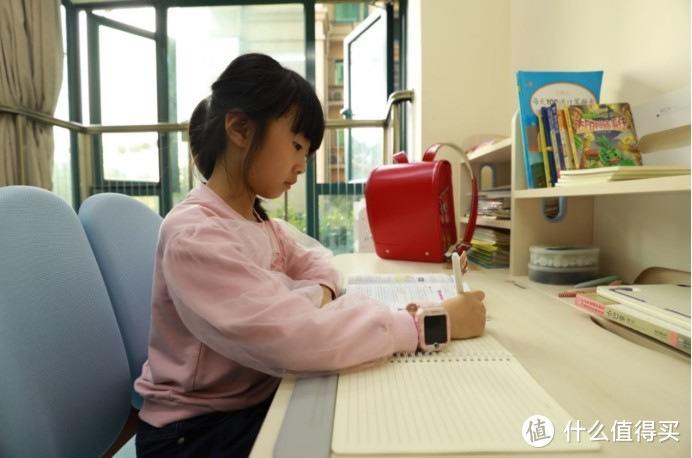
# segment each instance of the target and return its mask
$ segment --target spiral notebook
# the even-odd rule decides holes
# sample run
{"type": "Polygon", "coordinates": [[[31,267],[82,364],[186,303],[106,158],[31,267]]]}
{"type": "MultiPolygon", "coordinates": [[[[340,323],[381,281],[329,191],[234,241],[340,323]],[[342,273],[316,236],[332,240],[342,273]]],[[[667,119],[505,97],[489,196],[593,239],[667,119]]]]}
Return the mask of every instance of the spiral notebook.
{"type": "Polygon", "coordinates": [[[396,455],[451,454],[493,452],[548,452],[598,449],[598,442],[569,440],[563,429],[577,421],[566,412],[498,341],[486,331],[485,335],[473,339],[452,341],[444,352],[429,354],[397,354],[383,365],[338,375],[331,451],[336,455],[396,455]],[[527,420],[537,415],[548,417],[554,428],[552,439],[543,447],[536,447],[530,440],[547,434],[547,429],[530,431],[538,425],[527,420]]]}

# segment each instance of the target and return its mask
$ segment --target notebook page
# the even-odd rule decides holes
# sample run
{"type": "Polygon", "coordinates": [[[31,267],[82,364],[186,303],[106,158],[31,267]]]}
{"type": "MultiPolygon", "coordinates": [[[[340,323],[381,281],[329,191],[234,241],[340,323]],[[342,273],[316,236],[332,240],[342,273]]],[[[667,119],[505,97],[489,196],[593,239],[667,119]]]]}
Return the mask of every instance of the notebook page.
{"type": "Polygon", "coordinates": [[[339,375],[331,450],[338,455],[381,454],[407,454],[556,451],[598,448],[598,444],[586,441],[567,443],[563,430],[571,418],[547,393],[497,340],[487,334],[479,338],[452,342],[445,352],[425,355],[397,355],[384,365],[352,373],[339,375]],[[522,427],[526,419],[536,414],[548,417],[555,426],[554,438],[546,448],[533,448],[523,440],[522,427]]]}

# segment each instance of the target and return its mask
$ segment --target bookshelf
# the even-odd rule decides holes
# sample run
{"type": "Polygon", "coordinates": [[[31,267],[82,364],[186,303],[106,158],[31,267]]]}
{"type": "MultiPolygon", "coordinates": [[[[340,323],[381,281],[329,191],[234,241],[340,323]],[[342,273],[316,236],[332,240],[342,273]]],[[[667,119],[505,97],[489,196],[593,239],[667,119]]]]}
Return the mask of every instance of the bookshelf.
{"type": "MultiPolygon", "coordinates": [[[[474,175],[479,183],[479,188],[482,190],[486,188],[507,185],[511,185],[511,154],[512,138],[507,138],[499,141],[492,144],[481,147],[467,154],[467,157],[471,163],[474,175]],[[487,168],[488,174],[482,169],[487,168]],[[490,184],[483,186],[489,180],[490,184]]],[[[477,220],[477,226],[506,229],[510,229],[512,223],[508,220],[501,220],[486,218],[479,216],[477,220]]],[[[459,220],[462,234],[469,218],[462,214],[459,220]]],[[[471,190],[467,189],[467,195],[471,190]]]]}
{"type": "MultiPolygon", "coordinates": [[[[511,182],[512,138],[505,138],[480,147],[466,154],[479,187],[479,214],[474,239],[481,241],[495,240],[500,248],[506,253],[508,248],[506,242],[500,241],[511,228],[511,220],[498,218],[491,216],[495,211],[490,212],[489,216],[483,216],[482,210],[484,201],[490,206],[490,201],[511,199],[511,182]]],[[[487,261],[482,254],[483,250],[477,251],[475,246],[468,258],[475,263],[487,261]],[[474,259],[477,255],[480,259],[474,259]]],[[[465,231],[469,218],[463,214],[459,219],[461,234],[465,231]]],[[[465,193],[470,197],[470,185],[465,193]]],[[[500,266],[506,265],[506,254],[504,254],[505,261],[500,266]]]]}
{"type": "MultiPolygon", "coordinates": [[[[524,168],[524,161],[518,115],[514,115],[512,129],[511,161],[512,203],[510,257],[510,276],[521,277],[528,275],[529,249],[530,245],[545,245],[600,246],[600,275],[618,275],[625,282],[633,282],[639,274],[648,268],[655,267],[690,272],[690,175],[588,184],[577,186],[537,189],[527,189],[524,168]],[[560,198],[565,216],[558,221],[551,221],[543,215],[543,201],[548,198],[560,198]]],[[[646,136],[660,136],[659,144],[666,144],[666,134],[682,129],[687,131],[686,144],[674,148],[676,156],[690,161],[690,88],[632,107],[640,139],[646,136]]],[[[656,149],[656,142],[652,142],[652,148],[643,154],[660,154],[666,152],[656,149]]]]}

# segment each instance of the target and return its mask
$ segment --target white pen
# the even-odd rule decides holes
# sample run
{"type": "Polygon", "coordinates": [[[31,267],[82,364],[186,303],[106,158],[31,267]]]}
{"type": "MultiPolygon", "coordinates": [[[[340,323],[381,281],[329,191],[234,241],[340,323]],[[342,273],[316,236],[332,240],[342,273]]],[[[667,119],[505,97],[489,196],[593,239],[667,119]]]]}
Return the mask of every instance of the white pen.
{"type": "MultiPolygon", "coordinates": [[[[458,294],[462,294],[464,289],[463,284],[463,272],[461,263],[461,259],[460,255],[455,251],[452,255],[452,268],[454,276],[455,283],[456,289],[458,294]]],[[[462,255],[464,259],[464,263],[466,260],[466,255],[465,251],[462,255]]]]}

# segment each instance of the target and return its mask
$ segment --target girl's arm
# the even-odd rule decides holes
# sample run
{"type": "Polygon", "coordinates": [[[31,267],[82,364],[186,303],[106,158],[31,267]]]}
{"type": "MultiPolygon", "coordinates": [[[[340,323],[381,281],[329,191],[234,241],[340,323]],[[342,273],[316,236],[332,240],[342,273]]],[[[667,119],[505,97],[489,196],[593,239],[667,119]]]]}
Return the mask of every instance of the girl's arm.
{"type": "MultiPolygon", "coordinates": [[[[316,240],[304,234],[294,227],[282,220],[273,220],[275,232],[280,239],[280,244],[285,253],[287,262],[286,274],[292,278],[299,280],[311,280],[316,282],[331,291],[333,300],[339,293],[342,286],[342,276],[331,264],[333,253],[316,240]]],[[[325,291],[325,298],[328,296],[325,291]]]]}
{"type": "Polygon", "coordinates": [[[249,252],[246,244],[232,243],[226,231],[212,227],[197,228],[193,232],[177,234],[168,240],[163,252],[162,267],[169,293],[177,312],[187,329],[201,342],[215,351],[245,366],[277,376],[296,374],[331,372],[379,361],[395,352],[416,350],[417,340],[415,326],[407,311],[393,312],[372,299],[361,296],[347,295],[337,299],[322,310],[314,306],[322,300],[322,289],[315,281],[334,284],[338,276],[330,265],[299,251],[294,262],[302,266],[301,275],[315,280],[306,281],[259,267],[255,259],[263,253],[249,252]],[[308,259],[314,259],[314,264],[303,265],[308,259]]]}

